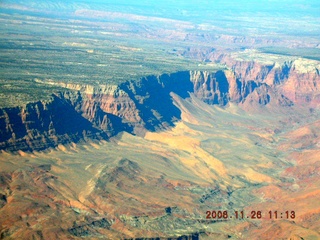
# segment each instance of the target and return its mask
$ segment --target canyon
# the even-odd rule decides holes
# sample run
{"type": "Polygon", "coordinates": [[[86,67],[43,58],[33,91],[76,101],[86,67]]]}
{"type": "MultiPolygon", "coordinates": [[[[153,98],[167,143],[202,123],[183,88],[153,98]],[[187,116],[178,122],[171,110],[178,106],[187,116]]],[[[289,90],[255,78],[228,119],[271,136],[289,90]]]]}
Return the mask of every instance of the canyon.
{"type": "Polygon", "coordinates": [[[266,238],[271,232],[275,238],[312,239],[320,236],[319,205],[313,201],[319,194],[317,187],[319,182],[317,157],[319,86],[320,79],[318,67],[301,68],[300,60],[270,64],[219,57],[227,68],[214,71],[184,71],[127,81],[117,85],[88,85],[53,82],[40,83],[56,85],[66,90],[54,93],[49,101],[40,101],[13,108],[1,108],[1,216],[1,238],[68,239],[86,238],[97,239],[106,236],[110,239],[155,238],[168,239],[212,239],[245,238],[255,236],[266,238]],[[206,211],[216,209],[230,212],[244,210],[248,215],[247,220],[206,219],[206,211]],[[266,219],[268,211],[295,211],[298,218],[278,220],[266,219]],[[249,219],[249,211],[261,210],[265,214],[262,220],[249,219]]]}
{"type": "Polygon", "coordinates": [[[316,0],[291,2],[285,1],[202,1],[109,1],[5,0],[0,3],[0,239],[163,239],[274,239],[309,240],[320,239],[320,163],[319,159],[320,123],[320,39],[319,4],[316,0]]]}
{"type": "Polygon", "coordinates": [[[65,92],[58,92],[52,95],[51,100],[43,102],[28,103],[25,107],[5,108],[1,109],[1,131],[0,148],[11,150],[41,150],[61,144],[76,142],[89,138],[106,140],[122,131],[140,135],[147,131],[163,130],[173,126],[175,121],[180,119],[181,112],[173,103],[170,94],[172,92],[185,99],[192,93],[202,101],[210,105],[218,105],[225,108],[229,103],[235,103],[243,109],[250,111],[258,110],[261,106],[266,109],[288,109],[293,106],[296,108],[307,105],[311,109],[318,105],[320,100],[320,91],[319,87],[320,79],[318,65],[310,69],[299,69],[299,60],[285,62],[281,65],[276,63],[265,65],[258,62],[246,62],[219,56],[219,61],[227,65],[228,69],[213,72],[205,71],[185,71],[155,76],[148,76],[136,81],[127,81],[116,86],[100,85],[85,85],[62,83],[51,83],[64,88],[65,92]],[[75,127],[74,122],[78,122],[75,127]]]}

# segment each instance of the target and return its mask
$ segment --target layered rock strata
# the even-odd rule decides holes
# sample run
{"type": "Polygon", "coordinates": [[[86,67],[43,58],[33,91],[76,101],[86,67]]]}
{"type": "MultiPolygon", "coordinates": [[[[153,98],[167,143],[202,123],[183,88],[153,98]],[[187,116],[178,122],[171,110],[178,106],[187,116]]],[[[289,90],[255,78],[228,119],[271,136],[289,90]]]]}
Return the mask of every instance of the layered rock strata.
{"type": "MultiPolygon", "coordinates": [[[[146,130],[154,131],[172,126],[176,120],[180,119],[180,111],[173,103],[170,93],[173,92],[183,98],[189,97],[189,93],[194,93],[196,97],[209,104],[217,104],[224,106],[231,102],[238,104],[248,110],[253,105],[280,107],[289,107],[293,105],[307,105],[311,107],[316,106],[320,100],[320,78],[318,69],[314,69],[303,71],[299,67],[298,63],[285,63],[281,66],[275,65],[263,65],[259,63],[237,61],[233,60],[231,68],[227,70],[219,70],[214,72],[204,71],[184,71],[156,76],[148,76],[136,81],[131,80],[115,86],[102,85],[94,86],[74,84],[54,83],[66,88],[66,91],[53,94],[51,100],[46,102],[42,101],[30,103],[23,107],[9,108],[0,109],[0,149],[13,151],[22,150],[41,150],[61,144],[76,142],[88,139],[107,139],[122,131],[138,134],[143,134],[146,130]]],[[[220,55],[220,61],[231,64],[230,59],[220,55]]]]}

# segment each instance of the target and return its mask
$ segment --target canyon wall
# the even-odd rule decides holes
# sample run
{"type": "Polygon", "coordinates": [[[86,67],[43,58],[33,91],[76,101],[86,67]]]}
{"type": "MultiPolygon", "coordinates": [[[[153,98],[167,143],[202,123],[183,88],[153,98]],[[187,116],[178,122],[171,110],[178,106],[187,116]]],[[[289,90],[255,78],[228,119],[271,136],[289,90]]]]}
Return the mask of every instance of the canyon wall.
{"type": "Polygon", "coordinates": [[[320,66],[319,61],[312,60],[301,58],[284,58],[281,61],[281,57],[274,55],[264,55],[260,53],[249,53],[246,55],[258,55],[254,58],[261,58],[260,61],[249,61],[240,58],[242,57],[246,58],[245,54],[239,57],[228,54],[216,52],[213,52],[207,55],[208,60],[226,65],[234,74],[237,80],[242,81],[247,81],[251,80],[260,83],[265,83],[277,92],[281,94],[297,105],[301,106],[306,104],[312,107],[317,106],[320,102],[320,66]],[[274,61],[267,61],[268,58],[276,60],[274,61]]]}
{"type": "Polygon", "coordinates": [[[231,66],[229,69],[212,72],[206,71],[184,71],[156,76],[148,76],[136,81],[131,80],[115,86],[101,85],[95,86],[60,83],[54,83],[66,88],[66,91],[53,94],[50,101],[41,101],[30,103],[23,107],[9,108],[0,109],[0,149],[12,151],[22,150],[26,151],[41,150],[61,144],[76,142],[88,139],[107,139],[122,131],[126,131],[135,134],[142,134],[146,131],[156,131],[172,126],[174,122],[180,119],[180,111],[173,103],[169,93],[173,92],[183,98],[189,97],[189,93],[194,93],[196,97],[209,104],[218,104],[225,107],[229,102],[234,102],[246,110],[250,110],[254,106],[270,107],[275,108],[281,107],[302,106],[315,107],[320,101],[320,78],[318,69],[303,71],[297,62],[285,63],[281,66],[275,64],[265,65],[259,63],[238,61],[220,55],[218,60],[231,66]]]}

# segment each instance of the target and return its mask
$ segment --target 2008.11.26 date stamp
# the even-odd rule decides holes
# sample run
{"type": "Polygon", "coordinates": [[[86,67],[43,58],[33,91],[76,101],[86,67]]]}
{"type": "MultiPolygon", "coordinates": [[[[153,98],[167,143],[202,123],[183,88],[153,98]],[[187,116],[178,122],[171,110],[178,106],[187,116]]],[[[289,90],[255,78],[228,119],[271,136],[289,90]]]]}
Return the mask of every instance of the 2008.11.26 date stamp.
{"type": "Polygon", "coordinates": [[[206,219],[222,220],[233,219],[289,219],[287,220],[292,219],[291,220],[296,218],[296,212],[287,210],[285,211],[254,211],[256,210],[247,212],[243,211],[232,211],[224,210],[226,211],[218,210],[214,210],[210,211],[206,211],[206,219]]]}

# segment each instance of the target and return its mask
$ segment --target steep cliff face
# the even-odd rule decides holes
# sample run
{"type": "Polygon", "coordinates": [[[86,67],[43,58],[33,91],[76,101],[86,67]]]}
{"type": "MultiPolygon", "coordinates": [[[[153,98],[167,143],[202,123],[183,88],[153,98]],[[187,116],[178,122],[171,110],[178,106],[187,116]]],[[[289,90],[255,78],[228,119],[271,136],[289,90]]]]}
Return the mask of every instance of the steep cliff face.
{"type": "Polygon", "coordinates": [[[146,130],[154,131],[172,126],[174,122],[180,119],[180,110],[173,103],[170,93],[173,92],[183,98],[187,98],[191,92],[197,97],[208,104],[217,104],[224,106],[231,102],[238,104],[245,109],[256,108],[260,106],[269,106],[273,108],[287,106],[308,104],[308,106],[314,106],[320,102],[320,79],[318,69],[303,69],[298,62],[286,62],[281,66],[274,64],[265,65],[253,62],[236,61],[227,56],[219,56],[219,60],[231,66],[229,70],[221,70],[213,72],[205,71],[185,71],[157,76],[148,76],[136,81],[128,81],[116,86],[101,85],[95,86],[59,83],[67,91],[54,94],[51,101],[30,103],[23,107],[0,109],[0,149],[16,150],[40,150],[66,143],[75,142],[88,138],[95,139],[107,139],[122,131],[138,134],[143,134],[146,130]]]}
{"type": "Polygon", "coordinates": [[[177,107],[173,105],[170,95],[170,92],[174,92],[184,98],[189,96],[188,92],[193,92],[193,85],[190,79],[190,72],[185,71],[172,74],[164,74],[160,76],[151,76],[143,78],[139,81],[130,81],[120,85],[120,89],[127,93],[130,99],[132,100],[141,120],[140,121],[141,126],[152,131],[170,126],[172,126],[174,121],[180,118],[180,111],[177,107]]]}
{"type": "Polygon", "coordinates": [[[0,117],[1,121],[0,128],[0,149],[4,149],[13,151],[22,150],[42,150],[50,147],[54,147],[61,143],[61,144],[79,141],[88,137],[101,139],[106,137],[106,134],[102,131],[93,127],[91,123],[80,115],[72,106],[62,99],[53,95],[51,102],[39,102],[27,104],[25,107],[9,108],[0,110],[0,117]]]}
{"type": "Polygon", "coordinates": [[[129,120],[126,122],[136,122],[134,118],[140,116],[136,116],[135,107],[131,103],[130,99],[121,91],[117,88],[112,87],[100,88],[89,88],[85,86],[78,91],[69,91],[58,93],[58,97],[72,106],[81,117],[88,120],[94,127],[106,133],[108,137],[112,136],[121,131],[130,131],[131,129],[129,125],[124,122],[127,116],[129,120]],[[130,111],[126,111],[127,108],[130,111]]]}
{"type": "Polygon", "coordinates": [[[209,104],[216,104],[225,105],[230,99],[229,88],[230,90],[230,82],[223,71],[218,71],[214,73],[207,72],[203,72],[197,71],[199,72],[192,72],[191,75],[191,79],[190,79],[194,86],[193,91],[197,97],[201,99],[205,102],[209,104]]]}
{"type": "MultiPolygon", "coordinates": [[[[246,82],[254,81],[256,83],[264,83],[271,87],[276,92],[278,92],[283,95],[295,104],[302,106],[306,104],[310,106],[317,106],[320,102],[320,76],[319,72],[320,66],[318,61],[303,59],[287,60],[280,64],[275,62],[276,63],[266,62],[264,64],[265,59],[262,59],[261,62],[257,61],[244,60],[230,54],[226,54],[217,52],[210,54],[207,56],[209,60],[225,64],[234,73],[236,81],[246,82]]],[[[260,53],[252,53],[256,55],[260,53]]]]}
{"type": "Polygon", "coordinates": [[[320,102],[320,77],[319,72],[316,68],[314,71],[307,72],[296,72],[296,65],[293,65],[290,70],[288,79],[284,84],[279,86],[279,90],[291,100],[296,104],[301,105],[307,104],[310,106],[317,106],[320,102]]]}
{"type": "Polygon", "coordinates": [[[193,84],[190,80],[190,71],[184,71],[171,74],[165,74],[158,76],[148,76],[136,81],[128,81],[117,86],[99,86],[91,87],[87,86],[69,85],[67,87],[73,90],[77,90],[77,93],[71,92],[60,93],[59,96],[67,101],[80,113],[97,127],[105,131],[112,131],[112,125],[118,124],[117,129],[119,129],[119,124],[123,124],[120,130],[135,131],[140,132],[140,130],[147,129],[152,131],[161,128],[172,126],[174,121],[180,118],[180,112],[178,108],[173,105],[169,92],[174,92],[184,98],[189,96],[188,92],[193,92],[193,84]],[[105,119],[114,120],[108,125],[105,124],[105,119]]]}

